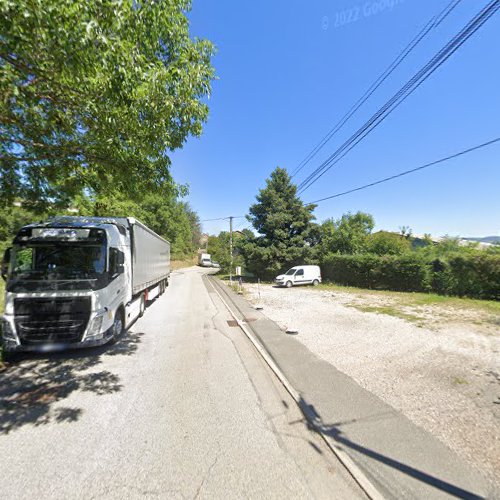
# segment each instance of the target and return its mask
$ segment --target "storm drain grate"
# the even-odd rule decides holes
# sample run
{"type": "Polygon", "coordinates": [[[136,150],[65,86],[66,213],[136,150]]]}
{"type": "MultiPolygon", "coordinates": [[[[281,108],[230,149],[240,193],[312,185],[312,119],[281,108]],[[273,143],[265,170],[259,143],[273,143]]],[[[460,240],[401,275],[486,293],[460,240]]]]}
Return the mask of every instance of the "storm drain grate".
{"type": "Polygon", "coordinates": [[[238,322],[235,320],[227,320],[227,323],[229,327],[236,327],[238,326],[238,322]]]}

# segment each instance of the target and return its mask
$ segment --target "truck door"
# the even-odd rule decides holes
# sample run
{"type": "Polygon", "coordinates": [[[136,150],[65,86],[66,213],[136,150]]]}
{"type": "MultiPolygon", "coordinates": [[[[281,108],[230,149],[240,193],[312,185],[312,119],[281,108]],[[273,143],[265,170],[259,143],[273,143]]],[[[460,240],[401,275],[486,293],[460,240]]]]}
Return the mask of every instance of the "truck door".
{"type": "Polygon", "coordinates": [[[109,272],[108,299],[108,306],[113,313],[115,312],[118,307],[122,304],[126,291],[126,283],[125,282],[126,278],[124,266],[124,261],[125,257],[123,252],[116,248],[111,247],[109,250],[109,272]]]}

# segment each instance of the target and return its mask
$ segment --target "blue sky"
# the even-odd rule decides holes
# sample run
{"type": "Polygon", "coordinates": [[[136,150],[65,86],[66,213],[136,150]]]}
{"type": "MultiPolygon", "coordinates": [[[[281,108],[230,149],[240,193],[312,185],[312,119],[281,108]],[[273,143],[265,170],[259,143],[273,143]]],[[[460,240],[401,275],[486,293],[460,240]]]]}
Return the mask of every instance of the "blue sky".
{"type": "MultiPolygon", "coordinates": [[[[190,184],[189,202],[203,219],[245,214],[276,165],[292,171],[430,19],[448,4],[450,0],[355,0],[323,1],[287,0],[232,2],[225,0],[194,0],[191,14],[191,35],[211,39],[219,50],[213,61],[218,77],[209,101],[210,115],[201,138],[190,138],[184,147],[172,156],[175,181],[190,184]]],[[[370,135],[362,143],[301,196],[307,202],[386,177],[500,136],[500,12],[496,15],[370,135]]],[[[318,221],[360,210],[373,214],[378,229],[397,230],[401,226],[410,226],[415,234],[482,236],[500,234],[500,143],[427,170],[350,195],[320,203],[315,212],[318,221]]],[[[357,129],[485,5],[488,0],[463,0],[448,18],[421,45],[296,178],[299,183],[357,129]]],[[[228,227],[227,221],[204,222],[204,229],[212,234],[228,227]]],[[[234,223],[237,228],[248,224],[241,218],[234,223]]]]}

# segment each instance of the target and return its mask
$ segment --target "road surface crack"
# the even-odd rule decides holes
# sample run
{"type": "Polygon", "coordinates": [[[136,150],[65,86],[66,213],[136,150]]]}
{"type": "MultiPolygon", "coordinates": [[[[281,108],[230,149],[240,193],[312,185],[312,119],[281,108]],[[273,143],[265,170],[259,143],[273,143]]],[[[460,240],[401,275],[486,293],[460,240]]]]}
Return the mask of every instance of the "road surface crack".
{"type": "Polygon", "coordinates": [[[210,477],[212,472],[218,461],[220,454],[220,449],[219,449],[216,454],[213,461],[212,462],[208,468],[199,486],[198,487],[196,492],[193,498],[193,500],[199,497],[200,494],[205,484],[210,477]]]}

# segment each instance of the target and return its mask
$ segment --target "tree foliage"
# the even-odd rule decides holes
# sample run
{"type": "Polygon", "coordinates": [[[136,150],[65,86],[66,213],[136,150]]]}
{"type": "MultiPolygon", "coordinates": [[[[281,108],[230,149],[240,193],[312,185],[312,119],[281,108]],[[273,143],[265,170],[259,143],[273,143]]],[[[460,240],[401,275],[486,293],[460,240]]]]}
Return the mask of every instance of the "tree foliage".
{"type": "Polygon", "coordinates": [[[366,251],[368,238],[375,224],[372,215],[361,212],[354,213],[356,214],[347,213],[337,220],[329,219],[322,223],[320,230],[320,248],[322,253],[358,254],[366,251]]]}
{"type": "Polygon", "coordinates": [[[138,219],[160,235],[170,241],[172,249],[172,258],[177,259],[193,254],[198,247],[201,228],[198,216],[187,203],[171,197],[165,197],[158,193],[153,192],[144,194],[139,202],[132,200],[121,193],[117,193],[98,196],[95,200],[83,197],[77,206],[80,215],[108,216],[130,216],[138,219]]]}
{"type": "Polygon", "coordinates": [[[27,202],[66,206],[85,189],[96,194],[119,191],[132,197],[145,191],[156,191],[168,196],[176,196],[169,170],[169,152],[182,146],[188,135],[199,135],[209,112],[203,98],[209,95],[214,72],[210,62],[214,50],[210,41],[190,39],[186,12],[190,7],[190,0],[151,1],[117,0],[0,0],[0,189],[3,199],[10,204],[17,196],[27,202]]]}
{"type": "Polygon", "coordinates": [[[411,242],[404,236],[400,234],[384,231],[380,231],[369,236],[367,240],[367,244],[366,248],[367,252],[379,255],[401,255],[410,251],[412,248],[411,242]]]}
{"type": "Polygon", "coordinates": [[[249,271],[261,277],[273,277],[285,268],[300,262],[307,256],[309,247],[311,243],[313,212],[315,205],[305,205],[297,195],[297,187],[291,181],[290,177],[285,169],[277,167],[266,182],[266,187],[260,191],[256,198],[257,202],[250,207],[248,219],[259,235],[253,237],[248,237],[241,243],[241,250],[246,262],[249,271]]]}
{"type": "MultiPolygon", "coordinates": [[[[211,256],[212,261],[219,263],[223,272],[229,273],[230,271],[231,258],[230,249],[230,233],[226,231],[221,231],[218,236],[212,235],[209,236],[207,246],[207,251],[211,256]]],[[[247,240],[253,238],[253,233],[247,229],[243,229],[245,230],[233,232],[233,273],[236,266],[243,266],[244,262],[241,252],[241,248],[247,240]]]]}
{"type": "Polygon", "coordinates": [[[198,216],[187,203],[177,199],[163,197],[156,193],[149,193],[144,196],[140,203],[130,200],[120,193],[111,195],[102,195],[95,200],[85,197],[80,197],[73,208],[77,213],[54,209],[42,214],[34,212],[21,206],[0,207],[0,250],[10,245],[13,237],[19,228],[26,224],[45,219],[49,216],[60,215],[117,216],[128,216],[137,218],[160,235],[171,242],[172,259],[179,259],[194,254],[198,247],[201,227],[198,216]]]}

